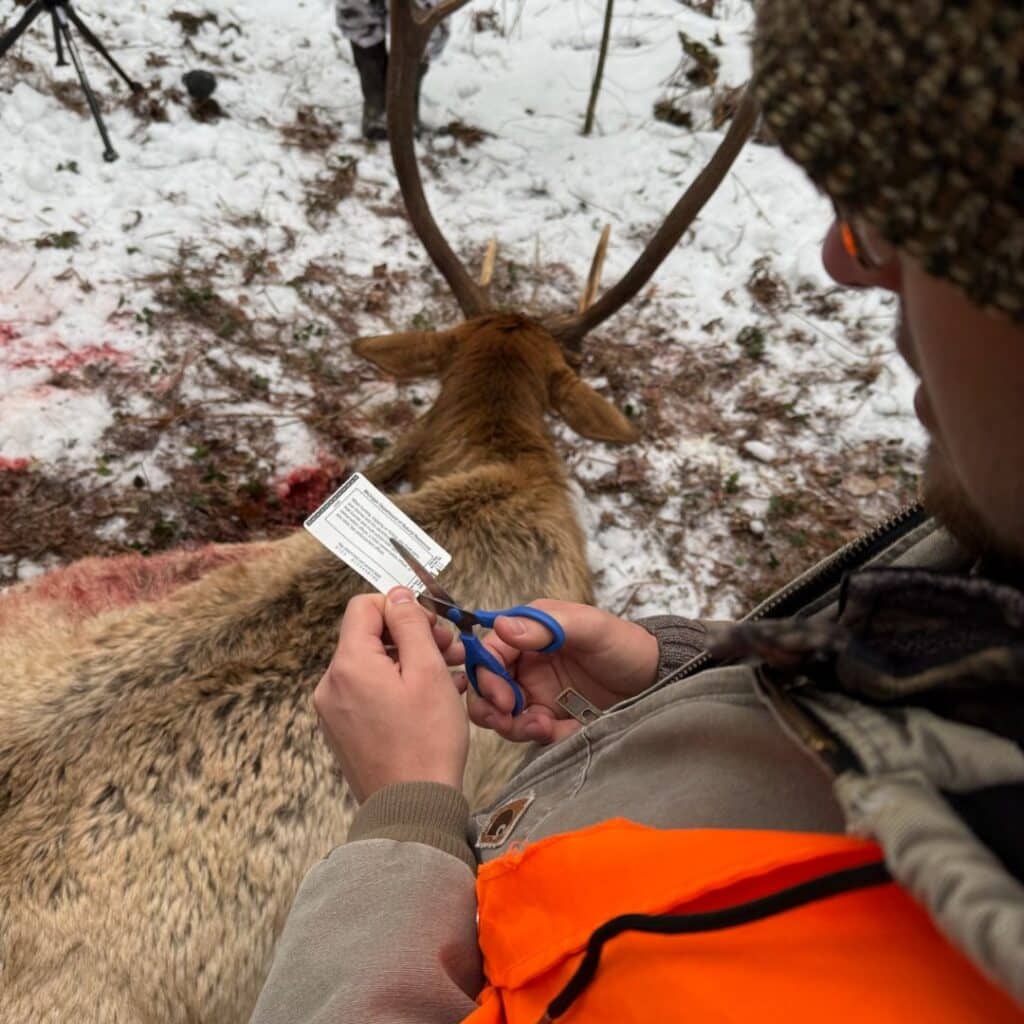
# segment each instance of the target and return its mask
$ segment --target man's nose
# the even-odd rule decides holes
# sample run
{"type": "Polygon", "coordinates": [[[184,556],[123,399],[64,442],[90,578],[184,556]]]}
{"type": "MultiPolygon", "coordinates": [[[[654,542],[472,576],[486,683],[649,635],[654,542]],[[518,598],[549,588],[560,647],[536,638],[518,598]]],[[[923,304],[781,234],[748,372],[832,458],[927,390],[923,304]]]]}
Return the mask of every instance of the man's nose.
{"type": "Polygon", "coordinates": [[[901,278],[899,259],[894,250],[893,258],[883,266],[873,269],[868,269],[862,266],[855,256],[851,255],[843,244],[838,222],[834,219],[824,239],[822,247],[822,262],[827,273],[838,283],[844,286],[866,288],[880,288],[896,293],[900,292],[901,278]]]}

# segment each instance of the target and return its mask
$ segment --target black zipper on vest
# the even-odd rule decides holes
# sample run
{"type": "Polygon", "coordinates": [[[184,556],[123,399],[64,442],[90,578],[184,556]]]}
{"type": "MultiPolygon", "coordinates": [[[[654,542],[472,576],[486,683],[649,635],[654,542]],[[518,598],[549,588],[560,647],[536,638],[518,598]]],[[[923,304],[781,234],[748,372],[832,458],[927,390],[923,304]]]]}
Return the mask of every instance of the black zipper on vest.
{"type": "MultiPolygon", "coordinates": [[[[812,599],[822,595],[840,583],[844,574],[863,563],[924,522],[928,517],[920,504],[916,502],[905,506],[876,526],[837,551],[809,575],[799,578],[771,596],[738,621],[745,622],[791,616],[812,599]]],[[[715,661],[706,651],[668,674],[656,684],[657,688],[693,675],[709,667],[715,661]]]]}
{"type": "Polygon", "coordinates": [[[877,861],[828,873],[748,902],[714,911],[675,915],[626,914],[611,919],[596,929],[590,936],[583,959],[570,980],[550,1003],[537,1024],[548,1024],[563,1015],[591,982],[596,974],[604,945],[610,940],[627,931],[667,935],[691,934],[716,931],[756,922],[772,916],[838,895],[888,883],[891,877],[883,861],[877,861]]]}

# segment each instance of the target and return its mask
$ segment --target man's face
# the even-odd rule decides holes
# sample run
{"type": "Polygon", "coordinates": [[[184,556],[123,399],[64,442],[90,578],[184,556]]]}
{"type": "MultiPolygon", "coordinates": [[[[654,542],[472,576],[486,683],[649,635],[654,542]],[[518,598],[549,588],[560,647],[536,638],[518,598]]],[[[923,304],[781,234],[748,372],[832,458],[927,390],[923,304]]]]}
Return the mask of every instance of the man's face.
{"type": "Polygon", "coordinates": [[[951,285],[927,275],[915,261],[880,244],[877,248],[890,256],[878,269],[865,270],[845,250],[834,224],[823,245],[823,262],[830,275],[842,285],[884,288],[900,296],[900,318],[896,341],[900,353],[920,379],[914,407],[930,438],[921,487],[924,505],[973,551],[995,553],[1024,563],[1024,329],[1003,318],[979,310],[951,285]]]}

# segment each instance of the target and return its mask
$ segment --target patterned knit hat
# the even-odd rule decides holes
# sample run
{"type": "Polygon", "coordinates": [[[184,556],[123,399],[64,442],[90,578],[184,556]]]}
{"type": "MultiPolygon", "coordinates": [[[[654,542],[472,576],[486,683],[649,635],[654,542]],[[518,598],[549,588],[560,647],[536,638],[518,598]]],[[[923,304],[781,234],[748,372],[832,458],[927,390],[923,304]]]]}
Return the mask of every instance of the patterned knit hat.
{"type": "Polygon", "coordinates": [[[1024,322],[1024,5],[1018,0],[759,0],[754,52],[755,80],[767,127],[783,148],[831,197],[872,224],[883,237],[915,258],[930,275],[951,280],[977,305],[1000,310],[1024,322]]]}

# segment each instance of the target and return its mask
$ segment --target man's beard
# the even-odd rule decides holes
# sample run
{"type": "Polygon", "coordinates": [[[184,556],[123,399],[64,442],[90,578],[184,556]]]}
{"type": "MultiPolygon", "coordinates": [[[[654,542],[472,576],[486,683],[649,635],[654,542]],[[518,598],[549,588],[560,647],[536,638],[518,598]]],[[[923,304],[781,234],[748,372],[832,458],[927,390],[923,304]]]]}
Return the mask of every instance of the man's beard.
{"type": "Polygon", "coordinates": [[[982,556],[991,550],[993,539],[988,529],[975,511],[941,448],[931,439],[925,457],[924,466],[919,488],[921,501],[927,512],[934,517],[971,553],[982,556]]]}
{"type": "MultiPolygon", "coordinates": [[[[920,500],[926,511],[945,527],[956,540],[971,554],[981,559],[991,559],[1004,564],[1012,571],[1024,566],[1024,553],[1002,542],[977,511],[960,481],[942,445],[930,437],[924,460],[923,470],[919,485],[920,500]]],[[[897,349],[915,374],[920,378],[920,369],[917,365],[914,341],[901,303],[895,335],[897,349]]]]}
{"type": "Polygon", "coordinates": [[[927,512],[943,525],[970,554],[999,563],[1013,576],[1018,575],[1024,565],[1024,557],[1001,540],[974,508],[940,445],[931,439],[925,458],[924,467],[919,487],[921,501],[927,512]]]}

